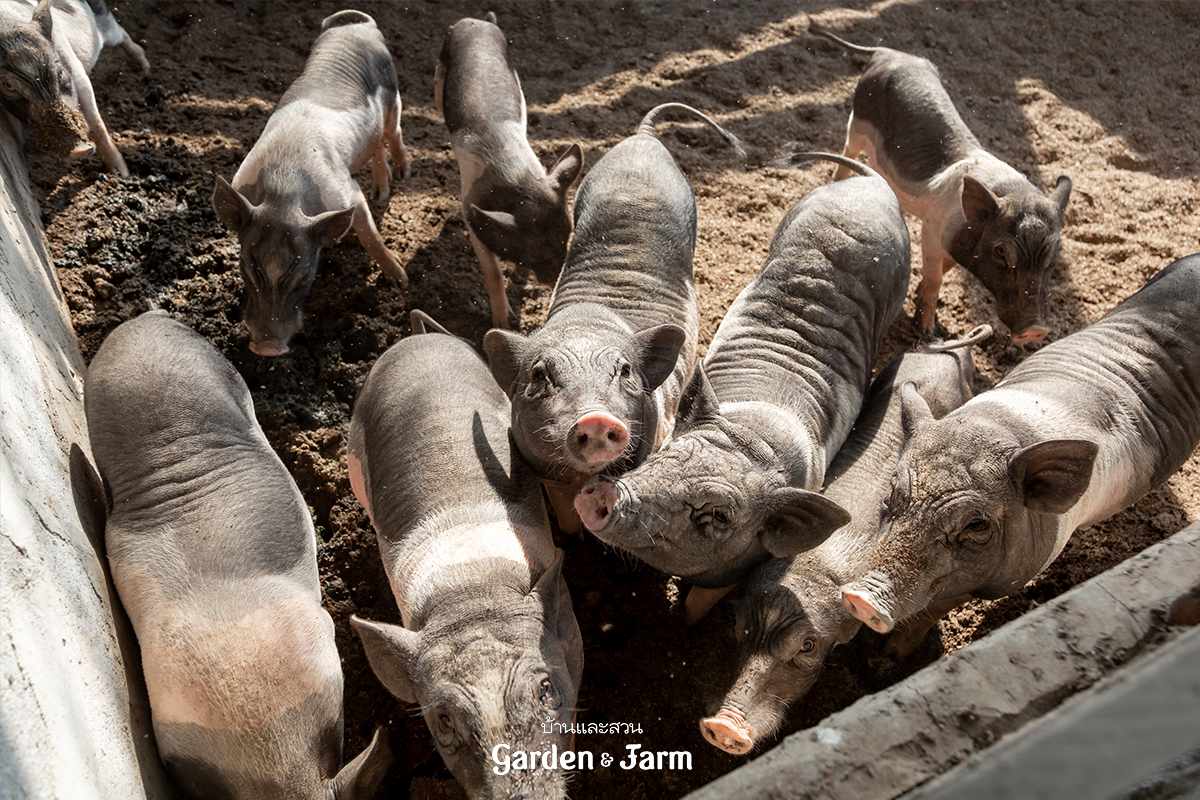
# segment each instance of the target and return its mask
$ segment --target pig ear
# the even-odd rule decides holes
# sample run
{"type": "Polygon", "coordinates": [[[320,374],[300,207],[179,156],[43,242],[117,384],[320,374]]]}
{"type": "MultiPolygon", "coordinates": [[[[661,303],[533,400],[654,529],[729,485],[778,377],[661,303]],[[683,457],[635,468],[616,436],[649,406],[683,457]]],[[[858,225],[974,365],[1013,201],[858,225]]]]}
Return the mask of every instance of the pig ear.
{"type": "Polygon", "coordinates": [[[654,391],[669,377],[676,365],[680,351],[687,337],[683,328],[673,324],[664,324],[640,330],[633,335],[634,346],[638,354],[639,365],[646,381],[646,391],[654,391]]]}
{"type": "Polygon", "coordinates": [[[578,178],[583,166],[583,155],[579,144],[572,144],[570,148],[560,157],[551,170],[548,176],[551,186],[557,194],[564,197],[571,184],[578,178]]]}
{"type": "Polygon", "coordinates": [[[902,426],[906,437],[911,437],[922,428],[935,420],[928,403],[918,392],[914,383],[910,381],[905,381],[900,388],[902,426]]]}
{"type": "Polygon", "coordinates": [[[42,34],[47,40],[51,40],[52,34],[52,25],[51,4],[50,0],[40,0],[35,9],[32,15],[31,20],[39,29],[42,34]]]}
{"type": "Polygon", "coordinates": [[[496,328],[485,333],[483,344],[491,371],[498,384],[511,399],[515,393],[515,384],[519,369],[519,354],[526,341],[525,337],[507,330],[496,328]]]}
{"type": "Polygon", "coordinates": [[[212,200],[213,207],[219,220],[230,230],[234,232],[239,232],[249,225],[254,211],[254,206],[224,178],[217,174],[212,200]]]}
{"type": "Polygon", "coordinates": [[[369,621],[352,615],[349,621],[361,639],[371,667],[384,686],[396,697],[409,703],[417,702],[415,687],[412,677],[420,646],[420,634],[397,625],[369,621]]]}
{"type": "Polygon", "coordinates": [[[491,238],[500,237],[516,237],[519,233],[514,216],[510,213],[483,210],[476,205],[470,204],[467,215],[470,228],[478,234],[488,232],[493,233],[491,238]]]}
{"type": "Polygon", "coordinates": [[[1010,476],[1021,493],[1023,504],[1032,511],[1048,513],[1064,513],[1076,503],[1088,487],[1099,446],[1092,441],[1071,439],[1044,441],[1019,450],[1011,460],[1009,468],[1010,476]]]}
{"type": "Polygon", "coordinates": [[[347,208],[328,212],[312,217],[308,235],[322,248],[331,247],[343,236],[348,232],[351,226],[355,209],[351,206],[347,208]]]}
{"type": "Polygon", "coordinates": [[[553,623],[556,628],[559,614],[561,575],[564,558],[564,551],[555,547],[555,556],[552,562],[540,576],[530,592],[539,599],[544,610],[544,618],[548,624],[553,623]]]}
{"type": "Polygon", "coordinates": [[[701,363],[697,362],[692,377],[682,393],[676,415],[675,428],[675,435],[698,425],[715,423],[720,417],[719,402],[708,380],[701,363]]]}
{"type": "Polygon", "coordinates": [[[1058,206],[1061,214],[1065,213],[1065,211],[1073,185],[1071,179],[1065,175],[1058,178],[1054,189],[1050,196],[1050,200],[1058,206]]]}
{"type": "Polygon", "coordinates": [[[985,223],[995,218],[999,211],[998,202],[990,190],[981,183],[968,175],[963,175],[962,206],[964,216],[969,223],[977,225],[985,223]]]}
{"type": "Polygon", "coordinates": [[[379,789],[392,762],[392,752],[387,739],[387,729],[381,726],[376,729],[372,740],[366,749],[339,771],[329,784],[327,795],[335,800],[371,800],[379,789]]]}
{"type": "Polygon", "coordinates": [[[766,550],[776,557],[790,557],[820,544],[839,528],[850,522],[850,514],[837,503],[816,492],[790,487],[785,487],[774,491],[771,498],[776,507],[768,518],[760,535],[761,542],[766,550]]]}

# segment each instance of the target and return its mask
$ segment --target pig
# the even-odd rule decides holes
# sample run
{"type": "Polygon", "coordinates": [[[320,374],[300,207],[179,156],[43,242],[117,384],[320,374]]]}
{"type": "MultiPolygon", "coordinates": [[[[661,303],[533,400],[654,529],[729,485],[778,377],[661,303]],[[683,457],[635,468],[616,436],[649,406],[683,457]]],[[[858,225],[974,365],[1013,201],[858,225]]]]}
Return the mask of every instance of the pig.
{"type": "MultiPolygon", "coordinates": [[[[895,196],[881,177],[853,160],[830,154],[797,154],[794,161],[820,157],[849,165],[860,175],[810,191],[787,212],[773,236],[765,264],[728,310],[683,398],[672,441],[636,469],[620,477],[597,476],[584,487],[574,502],[584,525],[603,542],[631,554],[659,570],[683,577],[695,587],[725,591],[769,556],[787,557],[815,546],[850,519],[846,509],[819,494],[828,466],[852,427],[868,386],[880,340],[902,308],[910,271],[909,236],[895,196]]],[[[703,604],[706,600],[689,595],[689,604],[703,604]]]]}
{"type": "MultiPolygon", "coordinates": [[[[565,782],[562,770],[497,766],[516,752],[557,752],[567,750],[583,664],[582,640],[562,571],[563,555],[553,542],[538,480],[509,441],[509,402],[474,349],[463,340],[436,331],[403,338],[376,361],[355,403],[349,434],[347,463],[353,491],[372,522],[403,625],[352,618],[374,672],[391,693],[406,702],[418,704],[444,762],[471,798],[564,798],[565,782]]],[[[421,326],[435,331],[440,327],[422,315],[421,326]]]]}
{"type": "Polygon", "coordinates": [[[176,789],[185,798],[278,799],[371,798],[392,760],[383,728],[378,729],[369,747],[341,770],[343,727],[343,678],[330,615],[322,608],[314,529],[305,501],[256,421],[251,397],[241,376],[206,340],[162,311],[150,311],[117,327],[107,338],[89,367],[85,387],[85,409],[92,451],[110,501],[104,540],[113,581],[137,637],[159,755],[176,789]]]}
{"type": "Polygon", "coordinates": [[[788,706],[808,693],[819,676],[827,654],[835,646],[850,641],[862,624],[848,612],[841,600],[841,585],[864,573],[878,530],[878,509],[890,489],[890,479],[906,435],[901,419],[900,386],[910,382],[938,418],[961,405],[972,395],[973,360],[970,346],[991,336],[991,326],[981,326],[960,340],[926,348],[894,358],[873,381],[854,427],[829,469],[825,496],[850,511],[851,521],[817,547],[790,558],[768,560],[753,571],[735,597],[735,634],[739,647],[735,682],[720,702],[718,713],[700,722],[703,737],[716,747],[739,756],[747,753],[759,742],[772,736],[782,724],[788,706]]]}
{"type": "Polygon", "coordinates": [[[494,327],[507,329],[512,312],[505,290],[500,257],[530,268],[541,283],[554,284],[564,263],[572,224],[565,196],[583,167],[583,155],[578,143],[570,146],[547,173],[526,139],[526,107],[517,73],[509,61],[507,41],[491,12],[485,20],[461,19],[449,28],[435,72],[435,101],[446,123],[461,176],[463,216],[487,286],[494,327]]]}
{"type": "Polygon", "coordinates": [[[387,157],[389,153],[405,179],[410,175],[410,163],[400,130],[401,103],[395,66],[374,20],[365,13],[346,9],[325,18],[302,75],[285,91],[261,135],[230,182],[217,175],[212,201],[218,219],[239,237],[241,270],[245,283],[245,319],[251,335],[250,350],[263,357],[286,355],[291,337],[302,327],[301,308],[315,277],[321,248],[332,246],[352,227],[365,250],[390,278],[407,288],[408,278],[398,258],[383,242],[362,191],[352,175],[370,160],[375,198],[386,201],[394,174],[387,157]]]}
{"type": "Polygon", "coordinates": [[[941,420],[933,419],[926,404],[912,391],[902,395],[906,424],[913,432],[893,473],[891,493],[882,508],[880,541],[869,560],[868,574],[843,586],[843,599],[851,613],[876,631],[883,632],[923,611],[934,617],[970,597],[996,600],[1020,589],[1054,560],[1077,528],[1098,522],[1128,506],[1165,481],[1193,453],[1200,438],[1200,260],[1200,253],[1176,260],[1101,319],[1029,356],[992,390],[980,394],[941,420]]]}
{"type": "MultiPolygon", "coordinates": [[[[871,60],[857,85],[843,154],[853,158],[862,152],[895,190],[904,211],[922,220],[922,277],[918,292],[918,321],[924,333],[932,333],[936,320],[936,303],[944,273],[959,263],[976,276],[995,297],[999,319],[1009,328],[1012,342],[1035,342],[1047,336],[1047,289],[1059,256],[1063,218],[1073,184],[1067,176],[1058,177],[1054,191],[1047,197],[1014,169],[982,148],[956,111],[934,65],[926,59],[883,47],[863,47],[849,43],[814,23],[809,30],[871,60]]],[[[835,179],[849,174],[844,167],[839,167],[835,179]]]]}
{"type": "Polygon", "coordinates": [[[697,359],[698,311],[692,271],[697,225],[696,202],[688,180],[653,131],[658,120],[667,111],[680,110],[701,118],[741,154],[739,141],[709,117],[686,105],[670,102],[653,108],[642,120],[635,134],[619,143],[596,164],[580,184],[575,201],[575,233],[543,327],[527,337],[495,327],[486,334],[483,343],[495,379],[511,398],[513,440],[544,484],[562,530],[573,534],[581,529],[572,501],[582,485],[596,473],[619,474],[642,463],[670,434],[680,395],[688,381],[697,359]]]}
{"type": "Polygon", "coordinates": [[[103,0],[42,0],[36,3],[26,0],[6,0],[0,4],[0,105],[24,126],[28,126],[39,146],[69,161],[98,150],[107,170],[128,177],[128,167],[112,140],[99,111],[89,75],[104,45],[121,46],[132,64],[146,74],[150,67],[143,50],[116,21],[103,0]]]}

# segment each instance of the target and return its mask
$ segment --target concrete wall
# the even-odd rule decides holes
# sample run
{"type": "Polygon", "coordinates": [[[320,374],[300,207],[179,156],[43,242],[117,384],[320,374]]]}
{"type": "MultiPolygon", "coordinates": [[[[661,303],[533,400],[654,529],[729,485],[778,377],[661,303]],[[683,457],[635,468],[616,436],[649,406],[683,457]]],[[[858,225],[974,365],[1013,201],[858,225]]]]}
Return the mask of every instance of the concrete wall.
{"type": "Polygon", "coordinates": [[[10,119],[0,111],[0,413],[0,798],[118,798],[122,800],[165,797],[165,784],[154,751],[135,647],[122,614],[112,612],[117,602],[103,559],[103,505],[90,459],[82,399],[84,365],[56,276],[47,254],[38,211],[10,119]],[[124,667],[134,665],[132,690],[124,667]]]}

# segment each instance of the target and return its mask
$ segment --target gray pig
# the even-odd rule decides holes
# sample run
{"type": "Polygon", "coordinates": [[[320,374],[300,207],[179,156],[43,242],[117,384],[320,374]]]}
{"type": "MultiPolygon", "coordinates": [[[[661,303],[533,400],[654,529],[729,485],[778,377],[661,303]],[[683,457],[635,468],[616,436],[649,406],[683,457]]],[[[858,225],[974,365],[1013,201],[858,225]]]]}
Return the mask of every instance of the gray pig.
{"type": "Polygon", "coordinates": [[[132,63],[147,73],[150,67],[142,49],[115,20],[103,0],[43,0],[35,4],[26,0],[6,0],[0,4],[0,105],[31,131],[39,145],[68,160],[99,150],[104,166],[123,177],[130,174],[100,115],[89,75],[104,45],[120,46],[132,63]]]}
{"type": "MultiPolygon", "coordinates": [[[[862,47],[845,41],[821,27],[811,24],[809,30],[871,60],[856,88],[844,152],[849,158],[864,152],[897,193],[904,211],[922,219],[922,278],[918,293],[918,318],[924,332],[930,333],[935,325],[937,299],[944,273],[958,263],[977,277],[996,299],[999,318],[1009,327],[1012,342],[1037,342],[1047,334],[1047,288],[1059,255],[1063,217],[1072,186],[1068,177],[1060,177],[1048,198],[1017,171],[983,149],[962,120],[941,83],[936,67],[929,60],[884,47],[862,47]]],[[[835,178],[849,174],[842,167],[835,178]]]]}
{"type": "Polygon", "coordinates": [[[937,616],[971,596],[992,600],[1017,591],[1055,559],[1076,529],[1106,519],[1160,485],[1187,460],[1200,440],[1200,256],[1194,254],[1174,262],[1094,324],[1044,348],[1016,367],[1001,383],[940,420],[934,420],[919,395],[905,393],[903,406],[907,425],[915,431],[895,469],[890,496],[882,510],[882,534],[865,576],[843,587],[843,599],[856,617],[882,633],[923,610],[937,616]]]}
{"type": "Polygon", "coordinates": [[[392,176],[388,152],[407,178],[410,166],[400,129],[401,102],[394,63],[372,17],[349,9],[325,18],[301,76],[284,93],[261,135],[235,174],[232,184],[217,175],[212,204],[220,221],[237,235],[241,249],[240,264],[246,287],[245,319],[251,334],[250,350],[266,357],[287,354],[289,340],[301,328],[301,307],[316,274],[320,249],[334,245],[352,226],[362,246],[387,275],[406,287],[409,280],[397,256],[386,247],[375,225],[365,196],[351,175],[371,161],[374,197],[386,201],[392,176]]]}
{"type": "MultiPolygon", "coordinates": [[[[377,677],[399,699],[419,705],[443,760],[472,798],[564,798],[564,773],[555,769],[500,769],[499,764],[518,752],[558,752],[570,748],[570,736],[562,731],[573,719],[583,662],[582,640],[562,574],[563,553],[554,546],[538,481],[510,443],[508,400],[470,344],[436,331],[398,341],[375,363],[356,402],[350,427],[348,462],[352,488],[371,519],[404,627],[351,617],[377,677]]],[[[428,320],[414,317],[414,328],[430,328],[428,320]]]]}
{"type": "Polygon", "coordinates": [[[205,339],[159,310],[120,325],[105,341],[90,366],[84,391],[91,448],[111,501],[104,539],[113,580],[138,639],[158,750],[175,786],[185,798],[285,799],[369,798],[382,780],[391,758],[382,727],[367,750],[341,770],[343,726],[343,678],[330,615],[321,607],[314,528],[300,492],[256,423],[251,397],[240,375],[205,339]]]}
{"type": "Polygon", "coordinates": [[[933,346],[895,358],[874,379],[852,432],[830,466],[825,496],[848,510],[852,520],[816,548],[788,559],[770,559],[751,573],[736,597],[737,678],[714,715],[701,721],[701,733],[713,746],[741,756],[779,729],[788,706],[806,694],[816,682],[828,653],[834,646],[848,642],[862,625],[842,605],[840,585],[864,573],[879,529],[878,509],[890,489],[890,478],[907,435],[901,420],[900,387],[910,381],[938,418],[970,399],[974,363],[970,346],[991,336],[992,328],[983,325],[961,340],[933,346]]]}
{"type": "Polygon", "coordinates": [[[517,72],[509,63],[507,42],[492,13],[485,20],[461,19],[448,30],[435,75],[435,100],[448,128],[461,176],[463,213],[471,242],[486,280],[494,327],[507,328],[512,313],[505,289],[500,257],[531,269],[542,283],[554,283],[564,263],[572,224],[565,195],[583,167],[583,154],[577,143],[566,150],[547,174],[526,139],[526,107],[517,72]]]}
{"type": "MultiPolygon", "coordinates": [[[[812,190],[787,212],[773,236],[765,264],[728,310],[682,402],[674,439],[639,468],[619,478],[595,477],[578,495],[575,505],[585,525],[601,540],[700,588],[726,590],[768,556],[786,557],[815,546],[850,519],[846,510],[819,494],[827,467],[850,431],[868,387],[879,343],[903,305],[910,271],[909,236],[896,198],[882,178],[856,161],[829,154],[797,154],[795,160],[816,157],[850,165],[862,175],[812,190]]],[[[689,606],[705,602],[689,596],[689,606]]]]}
{"type": "Polygon", "coordinates": [[[683,104],[669,103],[654,108],[643,118],[636,132],[605,155],[583,180],[576,195],[574,236],[553,295],[546,325],[528,337],[494,328],[483,341],[494,377],[512,400],[514,441],[546,487],[562,529],[577,533],[580,524],[572,505],[576,492],[596,473],[618,474],[636,466],[661,445],[672,428],[678,401],[697,359],[698,313],[693,277],[693,259],[697,226],[696,203],[690,184],[666,148],[654,135],[654,126],[664,112],[677,109],[698,116],[741,152],[737,139],[705,115],[683,104]]]}

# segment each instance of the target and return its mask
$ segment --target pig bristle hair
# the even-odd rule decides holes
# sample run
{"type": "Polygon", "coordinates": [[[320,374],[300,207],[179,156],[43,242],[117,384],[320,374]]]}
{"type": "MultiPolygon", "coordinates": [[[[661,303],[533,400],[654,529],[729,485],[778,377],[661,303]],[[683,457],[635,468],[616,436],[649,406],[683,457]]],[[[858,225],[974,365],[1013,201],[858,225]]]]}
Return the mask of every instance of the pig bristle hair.
{"type": "Polygon", "coordinates": [[[324,32],[332,28],[337,27],[355,24],[364,24],[368,23],[372,25],[376,24],[374,19],[369,15],[363,12],[355,10],[344,10],[335,13],[325,18],[322,22],[320,31],[324,32]]]}
{"type": "Polygon", "coordinates": [[[802,145],[797,142],[789,142],[784,148],[791,150],[788,154],[770,163],[770,166],[784,169],[798,167],[815,160],[829,161],[846,167],[862,176],[869,177],[879,177],[877,173],[867,165],[861,162],[842,155],[820,151],[809,151],[801,150],[802,145]]]}
{"type": "Polygon", "coordinates": [[[872,56],[879,50],[885,48],[863,46],[852,43],[845,40],[836,35],[832,31],[814,23],[810,22],[808,26],[809,33],[824,37],[836,43],[849,51],[868,56],[872,56]]]}
{"type": "Polygon", "coordinates": [[[641,121],[634,135],[655,135],[655,127],[662,113],[671,110],[680,110],[685,111],[699,118],[715,130],[733,147],[739,158],[746,159],[746,154],[739,138],[727,130],[709,116],[694,108],[683,103],[672,102],[659,105],[650,110],[641,121]]]}

